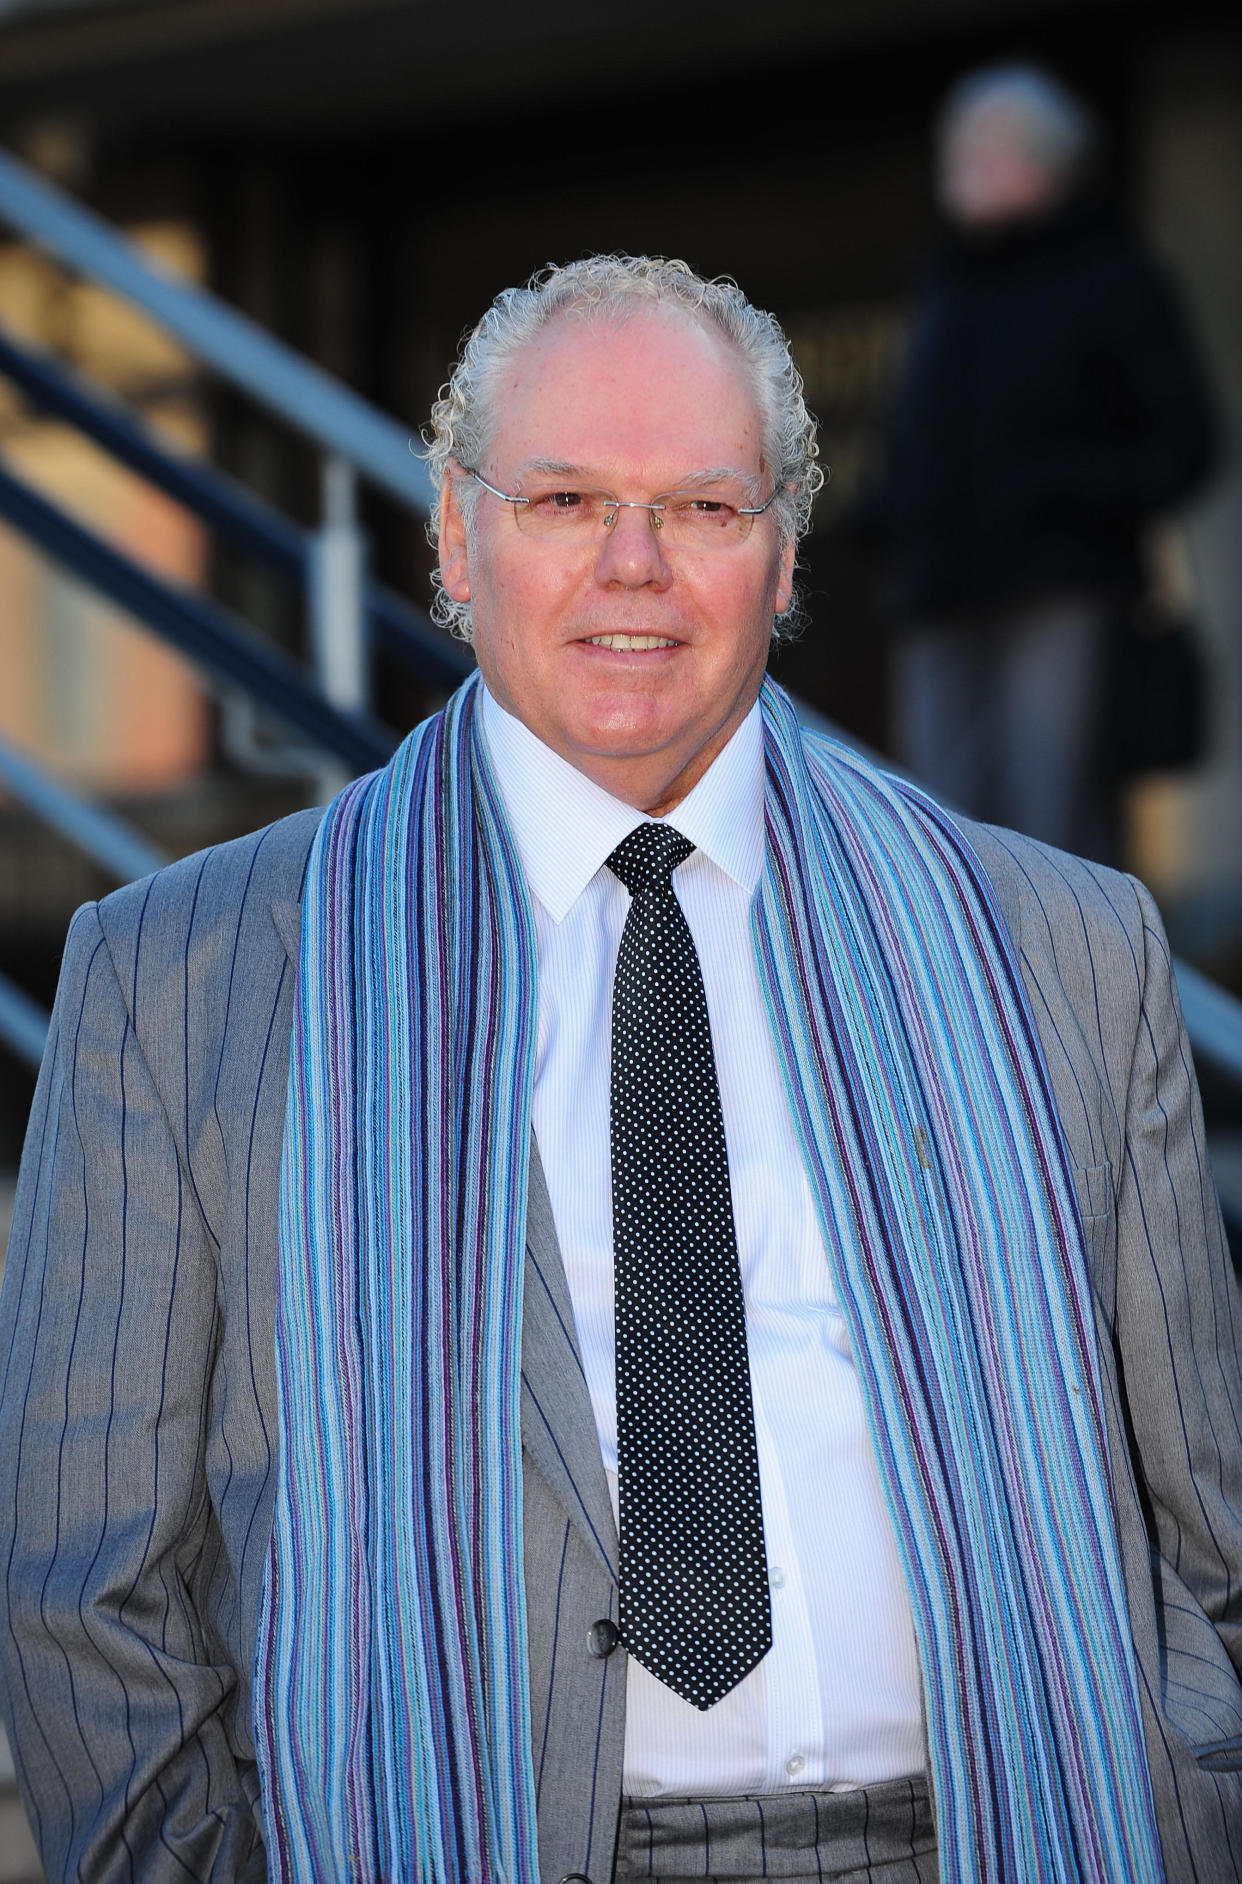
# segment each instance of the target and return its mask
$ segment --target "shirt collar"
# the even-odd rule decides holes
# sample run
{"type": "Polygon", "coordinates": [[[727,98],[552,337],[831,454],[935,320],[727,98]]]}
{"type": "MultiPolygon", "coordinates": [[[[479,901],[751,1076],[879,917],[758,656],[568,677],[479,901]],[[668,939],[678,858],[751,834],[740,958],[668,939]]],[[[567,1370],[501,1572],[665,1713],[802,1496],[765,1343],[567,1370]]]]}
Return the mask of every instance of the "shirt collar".
{"type": "MultiPolygon", "coordinates": [[[[582,774],[497,703],[484,686],[481,719],[483,735],[528,884],[553,921],[560,922],[617,845],[645,819],[643,813],[617,799],[582,774]]],[[[750,895],[759,881],[764,851],[763,789],[764,777],[762,719],[757,702],[712,765],[666,820],[750,895]]]]}

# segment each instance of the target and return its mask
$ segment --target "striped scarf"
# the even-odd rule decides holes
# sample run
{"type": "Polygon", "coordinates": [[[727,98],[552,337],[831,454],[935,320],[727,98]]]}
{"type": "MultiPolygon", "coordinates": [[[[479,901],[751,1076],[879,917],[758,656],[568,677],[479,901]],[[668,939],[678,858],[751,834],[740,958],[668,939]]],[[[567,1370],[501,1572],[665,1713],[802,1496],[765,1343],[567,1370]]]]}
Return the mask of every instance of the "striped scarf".
{"type": "MultiPolygon", "coordinates": [[[[279,1485],[256,1654],[256,1727],[271,1884],[538,1884],[523,1577],[519,1366],[535,1008],[534,936],[519,865],[482,748],[475,680],[407,739],[385,771],[351,785],[325,815],[308,863],[282,1171],[278,1297],[279,1485]]],[[[871,1417],[873,1438],[913,1596],[944,1884],[1155,1884],[1162,1876],[1111,1499],[1088,1279],[1065,1153],[1011,947],[982,870],[955,826],[926,799],[799,728],[786,698],[765,682],[768,865],[752,917],[760,979],[871,1417]]]]}

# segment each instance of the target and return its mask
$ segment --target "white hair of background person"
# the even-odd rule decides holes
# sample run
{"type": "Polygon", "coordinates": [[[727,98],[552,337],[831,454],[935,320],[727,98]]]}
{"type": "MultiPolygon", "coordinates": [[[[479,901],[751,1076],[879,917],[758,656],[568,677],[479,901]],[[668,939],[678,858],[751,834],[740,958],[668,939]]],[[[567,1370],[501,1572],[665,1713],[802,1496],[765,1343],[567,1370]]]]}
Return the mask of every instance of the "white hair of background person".
{"type": "Polygon", "coordinates": [[[1090,109],[1052,74],[1033,64],[1010,63],[987,66],[965,74],[950,90],[936,119],[935,142],[941,153],[953,141],[986,122],[1003,128],[1028,158],[1066,186],[1079,181],[1097,154],[1099,139],[1098,123],[1090,109]]]}
{"type": "MultiPolygon", "coordinates": [[[[682,260],[603,253],[538,271],[525,286],[504,289],[464,341],[455,370],[433,404],[425,452],[436,495],[427,531],[433,545],[437,542],[440,491],[451,461],[476,468],[486,462],[502,378],[512,359],[560,315],[617,322],[639,308],[664,307],[719,330],[733,345],[750,375],[763,427],[765,461],[781,493],[772,509],[784,542],[801,540],[809,527],[812,499],[825,480],[818,459],[817,426],[805,403],[802,382],[781,327],[772,315],[753,306],[731,278],[701,278],[682,260]]],[[[464,641],[473,637],[469,604],[454,601],[437,584],[432,616],[464,641]]],[[[480,492],[471,480],[460,485],[459,499],[468,532],[472,529],[480,492]]],[[[795,627],[793,607],[774,621],[773,640],[788,639],[795,627]]]]}

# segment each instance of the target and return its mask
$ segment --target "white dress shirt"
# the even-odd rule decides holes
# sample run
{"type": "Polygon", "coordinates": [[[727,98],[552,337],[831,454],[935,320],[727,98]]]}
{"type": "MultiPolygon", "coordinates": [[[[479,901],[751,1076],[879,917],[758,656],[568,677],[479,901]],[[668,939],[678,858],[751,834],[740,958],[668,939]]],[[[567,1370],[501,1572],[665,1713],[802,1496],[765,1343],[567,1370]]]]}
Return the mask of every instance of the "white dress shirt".
{"type": "MultiPolygon", "coordinates": [[[[750,917],[764,856],[762,724],[758,706],[668,821],[697,847],[672,879],[700,958],[716,1058],[742,1277],[772,1605],[773,1648],[755,1670],[714,1708],[698,1711],[631,1659],[628,1670],[624,1786],[628,1796],[724,1796],[811,1787],[850,1788],[922,1771],[926,1765],[920,1677],[909,1597],[875,1461],[847,1327],[834,1292],[825,1240],[793,1129],[754,959],[750,917]]],[[[484,692],[482,729],[535,907],[538,986],[534,1119],[614,1512],[617,1468],[610,1136],[611,991],[629,893],[604,865],[613,848],[645,818],[570,766],[484,692]]]]}

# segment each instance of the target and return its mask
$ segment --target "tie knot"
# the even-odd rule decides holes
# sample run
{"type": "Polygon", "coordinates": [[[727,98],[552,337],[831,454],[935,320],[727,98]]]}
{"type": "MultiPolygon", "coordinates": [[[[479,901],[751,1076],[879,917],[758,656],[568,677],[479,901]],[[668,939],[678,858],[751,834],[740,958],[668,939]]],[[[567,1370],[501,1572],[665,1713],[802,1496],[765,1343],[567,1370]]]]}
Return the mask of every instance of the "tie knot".
{"type": "Polygon", "coordinates": [[[635,829],[608,857],[607,864],[633,897],[642,890],[669,884],[673,872],[694,850],[695,846],[678,831],[662,823],[646,822],[635,829]]]}

